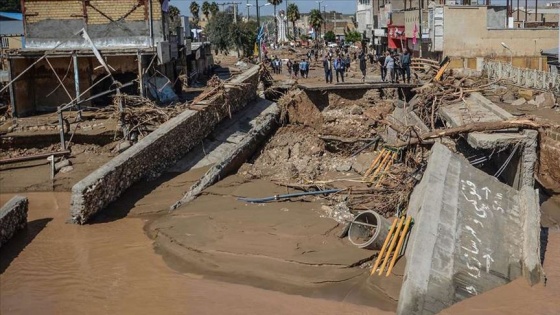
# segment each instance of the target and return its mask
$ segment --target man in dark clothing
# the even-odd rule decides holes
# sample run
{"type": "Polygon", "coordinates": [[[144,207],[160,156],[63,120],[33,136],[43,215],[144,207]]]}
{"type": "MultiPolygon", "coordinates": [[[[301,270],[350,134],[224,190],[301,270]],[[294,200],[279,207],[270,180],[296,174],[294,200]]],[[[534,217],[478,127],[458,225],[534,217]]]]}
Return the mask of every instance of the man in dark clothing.
{"type": "Polygon", "coordinates": [[[341,59],[340,54],[334,62],[334,66],[336,73],[337,84],[339,81],[339,74],[343,83],[345,83],[344,82],[345,62],[341,59]]]}
{"type": "Polygon", "coordinates": [[[359,64],[360,70],[362,74],[362,82],[365,82],[367,65],[366,56],[364,52],[365,51],[361,51],[358,60],[359,58],[359,64]]]}
{"type": "Polygon", "coordinates": [[[332,73],[333,68],[332,59],[331,57],[325,57],[324,62],[323,60],[323,65],[325,73],[325,77],[326,83],[332,83],[333,78],[332,73]]]}
{"type": "Polygon", "coordinates": [[[384,54],[380,54],[382,55],[378,58],[378,62],[380,69],[382,82],[386,80],[387,70],[384,64],[385,64],[385,58],[386,58],[384,54]]]}
{"type": "Polygon", "coordinates": [[[297,79],[299,70],[299,62],[296,60],[295,59],[292,65],[293,72],[294,74],[294,78],[297,79]]]}
{"type": "Polygon", "coordinates": [[[410,84],[410,77],[411,75],[410,70],[411,56],[408,50],[406,48],[401,58],[401,65],[402,69],[403,81],[404,82],[406,76],[406,82],[410,84]]]}

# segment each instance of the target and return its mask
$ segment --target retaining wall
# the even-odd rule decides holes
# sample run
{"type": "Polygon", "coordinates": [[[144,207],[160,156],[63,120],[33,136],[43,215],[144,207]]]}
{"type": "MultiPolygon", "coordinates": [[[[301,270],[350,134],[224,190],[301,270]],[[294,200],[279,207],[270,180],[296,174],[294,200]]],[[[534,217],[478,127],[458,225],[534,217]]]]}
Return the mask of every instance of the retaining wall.
{"type": "Polygon", "coordinates": [[[255,66],[232,80],[230,84],[226,84],[224,94],[193,105],[200,110],[187,110],[164,124],[132,147],[107,163],[76,184],[72,187],[71,210],[71,220],[75,223],[84,224],[93,216],[119,197],[129,187],[140,180],[147,177],[155,177],[168,167],[173,165],[190,150],[208,136],[217,124],[231,113],[236,112],[256,97],[259,67],[255,66]],[[243,84],[243,88],[238,88],[239,84],[243,84]]]}
{"type": "Polygon", "coordinates": [[[0,247],[4,244],[19,230],[24,228],[27,224],[28,198],[21,196],[15,196],[6,203],[0,210],[0,247]]]}
{"type": "Polygon", "coordinates": [[[539,159],[538,176],[541,183],[546,186],[550,186],[552,188],[556,188],[560,187],[560,170],[557,165],[560,165],[560,128],[552,129],[552,128],[541,134],[540,149],[539,159]]]}

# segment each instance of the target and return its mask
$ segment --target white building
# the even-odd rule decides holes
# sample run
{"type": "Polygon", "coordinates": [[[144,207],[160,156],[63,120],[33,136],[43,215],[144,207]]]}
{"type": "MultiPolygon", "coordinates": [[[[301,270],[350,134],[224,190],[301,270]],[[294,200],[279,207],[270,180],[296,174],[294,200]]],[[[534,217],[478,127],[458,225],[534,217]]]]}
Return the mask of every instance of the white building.
{"type": "Polygon", "coordinates": [[[373,0],[356,0],[357,2],[356,20],[358,25],[357,30],[362,34],[365,30],[368,35],[371,34],[374,27],[374,11],[373,0]]]}

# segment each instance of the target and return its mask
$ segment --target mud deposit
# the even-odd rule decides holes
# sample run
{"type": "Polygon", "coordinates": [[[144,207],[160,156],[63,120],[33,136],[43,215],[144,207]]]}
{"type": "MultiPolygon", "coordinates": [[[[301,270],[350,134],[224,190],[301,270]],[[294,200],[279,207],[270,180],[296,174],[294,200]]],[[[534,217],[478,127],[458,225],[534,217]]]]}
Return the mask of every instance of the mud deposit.
{"type": "Polygon", "coordinates": [[[205,194],[184,207],[179,208],[171,214],[156,220],[149,225],[149,234],[156,240],[156,247],[173,267],[181,271],[205,274],[212,278],[246,284],[263,288],[314,297],[320,297],[375,306],[387,310],[394,310],[401,280],[398,276],[374,285],[368,285],[369,264],[365,264],[375,252],[355,248],[347,240],[336,237],[342,228],[337,222],[326,217],[320,203],[312,198],[306,198],[307,202],[283,202],[258,205],[237,201],[235,196],[259,196],[284,193],[286,189],[265,181],[244,182],[236,176],[232,176],[206,190],[205,194]]]}
{"type": "MultiPolygon", "coordinates": [[[[273,310],[275,314],[387,314],[382,311],[357,305],[283,294],[245,286],[213,281],[191,274],[181,274],[167,267],[162,258],[154,253],[150,239],[143,232],[144,220],[133,218],[102,222],[95,222],[91,225],[79,226],[66,223],[70,193],[27,193],[30,202],[29,226],[3,247],[0,257],[0,313],[5,314],[266,314],[273,310]]],[[[6,202],[13,195],[1,194],[0,202],[6,202]]]]}

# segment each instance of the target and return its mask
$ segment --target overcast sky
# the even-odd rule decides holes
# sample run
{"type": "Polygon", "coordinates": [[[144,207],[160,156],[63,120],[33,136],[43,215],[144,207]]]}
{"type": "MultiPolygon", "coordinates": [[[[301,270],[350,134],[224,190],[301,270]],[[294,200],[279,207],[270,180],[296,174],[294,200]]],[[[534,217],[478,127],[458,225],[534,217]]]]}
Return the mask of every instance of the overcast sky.
{"type": "MultiPolygon", "coordinates": [[[[322,5],[326,5],[325,11],[331,11],[333,10],[347,14],[355,13],[356,9],[356,0],[323,0],[321,4],[321,12],[323,9],[322,5]]],[[[288,0],[288,4],[293,2],[297,4],[301,13],[309,12],[312,9],[318,8],[319,4],[314,0],[288,0]]],[[[170,0],[170,4],[178,7],[183,15],[190,15],[189,6],[192,0],[170,0]]],[[[247,0],[213,0],[217,3],[240,2],[239,9],[241,14],[246,15],[246,6],[247,0]]],[[[273,6],[266,6],[261,8],[261,15],[273,15],[273,6]]],[[[505,5],[506,0],[492,0],[492,4],[497,5],[505,5]]],[[[282,0],[284,1],[278,6],[278,10],[286,8],[286,0],[282,0]]],[[[534,0],[528,0],[528,7],[533,7],[535,2],[534,0]]],[[[539,6],[543,5],[549,1],[538,0],[539,6]]],[[[260,5],[266,4],[268,0],[258,0],[260,5]]],[[[254,7],[252,7],[250,13],[252,16],[256,14],[254,7]]],[[[525,0],[520,0],[520,6],[524,6],[525,0]]],[[[256,0],[250,0],[247,2],[254,5],[256,0]]],[[[204,0],[197,0],[198,4],[201,5],[204,0]]],[[[514,6],[518,3],[514,0],[514,6]]],[[[206,0],[211,3],[211,0],[206,0]]]]}

